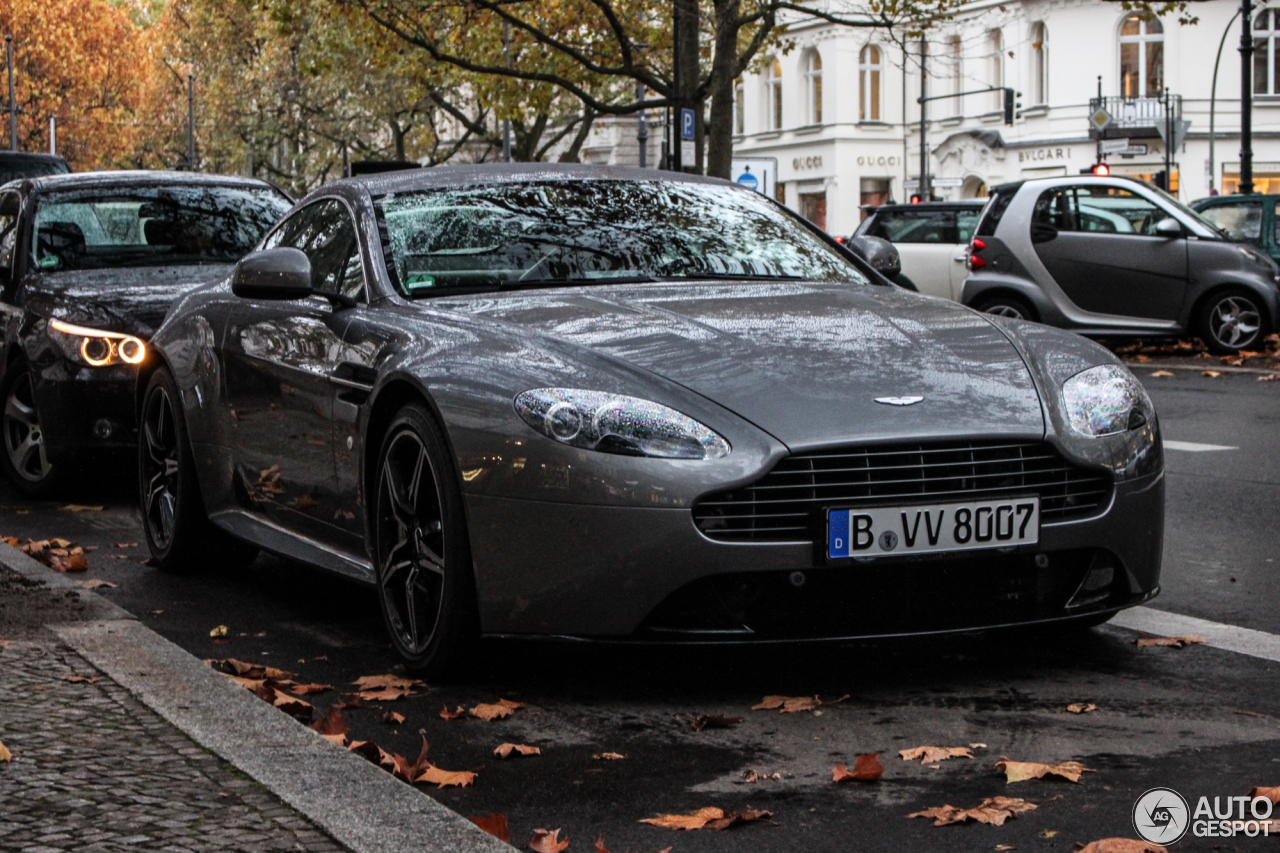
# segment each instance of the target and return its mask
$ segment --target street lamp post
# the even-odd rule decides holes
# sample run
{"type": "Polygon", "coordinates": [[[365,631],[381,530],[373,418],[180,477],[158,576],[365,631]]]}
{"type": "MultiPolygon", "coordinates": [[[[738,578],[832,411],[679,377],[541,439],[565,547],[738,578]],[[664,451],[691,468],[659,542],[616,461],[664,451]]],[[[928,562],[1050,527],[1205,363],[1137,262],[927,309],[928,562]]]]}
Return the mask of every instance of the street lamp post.
{"type": "Polygon", "coordinates": [[[920,110],[920,158],[919,179],[917,193],[922,202],[930,200],[929,157],[927,138],[927,104],[928,100],[927,91],[927,36],[922,32],[920,39],[920,59],[921,81],[920,110]]]}
{"type": "MultiPolygon", "coordinates": [[[[637,139],[639,148],[638,163],[640,168],[647,168],[647,151],[648,131],[645,111],[642,107],[638,112],[638,122],[637,139]]],[[[636,93],[637,101],[642,103],[646,93],[645,83],[637,82],[636,93]]]]}
{"type": "Polygon", "coordinates": [[[16,100],[13,61],[12,34],[5,34],[8,80],[10,151],[18,151],[17,140],[16,100]]]}
{"type": "Polygon", "coordinates": [[[188,112],[187,145],[187,167],[189,171],[195,171],[194,111],[194,98],[193,75],[188,73],[188,112]]]}
{"type": "Polygon", "coordinates": [[[1241,136],[1239,192],[1244,194],[1253,193],[1252,136],[1252,66],[1254,49],[1251,31],[1251,13],[1253,6],[1251,0],[1241,0],[1241,15],[1242,21],[1240,45],[1241,63],[1241,136]]]}
{"type": "Polygon", "coordinates": [[[1240,15],[1242,10],[1237,10],[1223,30],[1216,56],[1211,87],[1209,137],[1209,174],[1210,194],[1216,193],[1215,127],[1216,103],[1216,86],[1223,47],[1227,36],[1236,19],[1240,15]]]}

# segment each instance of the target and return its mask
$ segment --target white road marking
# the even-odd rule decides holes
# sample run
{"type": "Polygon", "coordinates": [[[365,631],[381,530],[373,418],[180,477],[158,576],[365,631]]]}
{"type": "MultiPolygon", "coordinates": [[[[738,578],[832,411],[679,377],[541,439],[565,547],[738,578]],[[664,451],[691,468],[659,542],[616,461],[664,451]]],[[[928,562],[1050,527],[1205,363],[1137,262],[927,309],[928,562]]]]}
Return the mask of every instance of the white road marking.
{"type": "Polygon", "coordinates": [[[1227,451],[1240,449],[1236,446],[1228,446],[1171,440],[1164,440],[1163,445],[1165,449],[1192,452],[1227,451]]]}
{"type": "Polygon", "coordinates": [[[1208,644],[1221,649],[1272,661],[1280,661],[1280,635],[1250,629],[1140,606],[1119,613],[1107,624],[1160,636],[1183,636],[1194,635],[1202,637],[1208,644]]]}

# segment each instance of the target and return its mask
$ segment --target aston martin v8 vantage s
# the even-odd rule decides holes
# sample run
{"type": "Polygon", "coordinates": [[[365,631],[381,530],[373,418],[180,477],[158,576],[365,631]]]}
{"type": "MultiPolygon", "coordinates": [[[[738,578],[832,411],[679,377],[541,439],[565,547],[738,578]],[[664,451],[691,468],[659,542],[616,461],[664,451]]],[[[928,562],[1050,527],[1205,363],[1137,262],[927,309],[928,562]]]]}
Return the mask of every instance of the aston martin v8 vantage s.
{"type": "Polygon", "coordinates": [[[990,315],[892,287],[828,238],[768,198],[724,181],[645,170],[533,164],[443,168],[340,180],[308,195],[224,281],[180,297],[151,342],[155,356],[139,379],[140,481],[148,544],[162,569],[262,548],[373,584],[394,646],[410,667],[454,667],[480,635],[551,635],[629,641],[767,641],[956,631],[1041,622],[1094,623],[1157,594],[1163,532],[1164,466],[1156,412],[1139,383],[1107,350],[1068,332],[990,315]]]}

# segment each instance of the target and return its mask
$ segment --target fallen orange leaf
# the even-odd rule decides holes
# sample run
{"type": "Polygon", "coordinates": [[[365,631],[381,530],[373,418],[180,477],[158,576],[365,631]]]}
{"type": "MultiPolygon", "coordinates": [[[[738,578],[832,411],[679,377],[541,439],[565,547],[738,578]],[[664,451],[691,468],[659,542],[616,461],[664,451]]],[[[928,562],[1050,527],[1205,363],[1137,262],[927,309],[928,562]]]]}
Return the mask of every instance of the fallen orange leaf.
{"type": "Polygon", "coordinates": [[[424,782],[436,785],[441,788],[449,786],[459,786],[463,787],[472,785],[477,774],[473,772],[460,771],[456,772],[446,771],[432,765],[428,765],[425,771],[413,781],[418,782],[424,782]]]}
{"type": "Polygon", "coordinates": [[[1174,375],[1173,372],[1166,370],[1156,370],[1149,375],[1152,377],[1170,377],[1174,375]]]}
{"type": "Polygon", "coordinates": [[[361,755],[373,763],[381,767],[389,772],[394,769],[395,764],[393,756],[370,741],[353,741],[348,745],[347,749],[361,755]]]}
{"type": "Polygon", "coordinates": [[[212,638],[223,638],[227,636],[228,632],[228,627],[225,625],[219,625],[210,630],[209,635],[212,638]]]}
{"type": "Polygon", "coordinates": [[[885,769],[878,759],[878,753],[867,753],[858,755],[852,772],[844,765],[837,765],[833,770],[833,782],[858,781],[876,781],[881,777],[885,769]]]}
{"type": "Polygon", "coordinates": [[[502,814],[493,813],[485,815],[477,815],[469,816],[468,819],[489,834],[504,842],[511,842],[511,835],[506,816],[502,814]]]}
{"type": "Polygon", "coordinates": [[[1255,786],[1250,791],[1248,797],[1252,800],[1259,797],[1263,797],[1269,800],[1274,804],[1280,803],[1280,787],[1269,787],[1255,786]]]}
{"type": "Polygon", "coordinates": [[[761,780],[780,781],[783,779],[782,773],[776,771],[772,773],[755,771],[755,769],[748,769],[742,773],[743,781],[749,783],[753,783],[761,780]]]}
{"type": "Polygon", "coordinates": [[[235,675],[246,678],[257,679],[269,678],[282,681],[291,678],[295,673],[259,664],[248,663],[235,659],[207,659],[202,662],[222,671],[229,670],[235,675]]]}
{"type": "Polygon", "coordinates": [[[624,754],[613,752],[602,752],[604,753],[593,754],[591,757],[596,760],[624,760],[626,756],[624,754]]]}
{"type": "Polygon", "coordinates": [[[86,571],[88,567],[87,559],[81,554],[72,554],[67,556],[54,556],[51,558],[50,567],[56,571],[61,572],[75,572],[86,571]]]}
{"type": "Polygon", "coordinates": [[[504,718],[510,715],[516,710],[523,707],[523,703],[515,702],[501,698],[494,704],[481,704],[469,710],[470,715],[487,721],[504,718]]]}
{"type": "Polygon", "coordinates": [[[1222,375],[1220,371],[1212,370],[1206,370],[1202,372],[1202,376],[1213,378],[1217,378],[1222,375]]]}
{"type": "Polygon", "coordinates": [[[348,735],[348,723],[336,705],[331,707],[324,717],[309,725],[308,727],[327,737],[348,735]]]}
{"type": "Polygon", "coordinates": [[[934,764],[952,758],[964,757],[965,758],[974,758],[970,747],[951,747],[922,746],[899,751],[899,755],[903,760],[911,761],[919,758],[922,764],[934,764]]]}
{"type": "Polygon", "coordinates": [[[534,830],[533,835],[529,843],[529,848],[537,853],[558,853],[569,846],[569,842],[567,838],[562,841],[559,838],[560,828],[551,831],[539,828],[534,830]]]}
{"type": "Polygon", "coordinates": [[[705,828],[717,830],[722,830],[739,822],[750,822],[773,816],[771,812],[748,808],[741,812],[727,812],[717,807],[706,807],[686,815],[678,815],[666,814],[640,821],[664,828],[679,830],[693,830],[705,828]]]}
{"type": "Polygon", "coordinates": [[[102,679],[99,677],[88,677],[77,675],[72,675],[68,676],[65,676],[63,680],[72,683],[82,683],[95,684],[102,679]]]}
{"type": "Polygon", "coordinates": [[[353,693],[343,695],[335,706],[340,709],[357,709],[363,707],[363,702],[360,695],[353,693]]]}
{"type": "Polygon", "coordinates": [[[397,725],[401,724],[405,721],[405,717],[398,713],[391,711],[387,711],[382,718],[383,722],[392,725],[397,725]]]}
{"type": "Polygon", "coordinates": [[[1018,798],[1008,798],[998,796],[984,799],[978,806],[971,809],[962,809],[949,805],[941,806],[910,814],[907,818],[933,818],[935,827],[972,820],[998,826],[1020,813],[1035,809],[1035,805],[1018,798]]]}
{"type": "Polygon", "coordinates": [[[1165,637],[1139,638],[1134,640],[1135,644],[1140,648],[1155,646],[1170,647],[1179,649],[1194,644],[1204,644],[1205,640],[1201,637],[1192,635],[1193,636],[1165,637]]]}
{"type": "Polygon", "coordinates": [[[1276,381],[1280,380],[1280,375],[1274,373],[1270,374],[1264,375],[1257,377],[1257,381],[1267,382],[1276,381]]]}
{"type": "Polygon", "coordinates": [[[407,690],[417,687],[426,687],[425,683],[421,681],[391,674],[372,676],[364,676],[353,682],[361,691],[384,688],[396,688],[407,690]]]}
{"type": "Polygon", "coordinates": [[[998,770],[1006,773],[1007,783],[1011,783],[1038,778],[1042,778],[1047,775],[1055,775],[1078,783],[1083,772],[1096,772],[1076,761],[1070,761],[1053,764],[1043,763],[1011,761],[1002,755],[1002,760],[995,765],[998,770]]]}
{"type": "Polygon", "coordinates": [[[12,760],[12,754],[6,746],[0,741],[0,761],[9,762],[12,760]]]}
{"type": "Polygon", "coordinates": [[[466,716],[466,712],[463,706],[457,706],[456,711],[449,711],[447,706],[444,706],[439,716],[443,719],[448,720],[458,719],[466,716]]]}
{"type": "Polygon", "coordinates": [[[1124,838],[1108,838],[1092,842],[1080,849],[1076,853],[1169,853],[1165,847],[1149,842],[1124,838]]]}
{"type": "Polygon", "coordinates": [[[94,578],[95,579],[85,579],[76,581],[77,584],[84,588],[92,590],[102,588],[115,588],[119,585],[108,581],[94,578]]]}
{"type": "Polygon", "coordinates": [[[514,753],[524,756],[541,754],[540,748],[532,746],[510,743],[503,743],[494,750],[494,754],[503,759],[506,759],[514,753]]]}
{"type": "MultiPolygon", "coordinates": [[[[791,697],[776,695],[767,695],[759,704],[752,706],[751,710],[778,710],[782,713],[793,713],[808,710],[813,710],[824,704],[817,695],[811,696],[791,697]]],[[[833,702],[827,704],[836,704],[848,698],[848,693],[833,702]]]]}
{"type": "Polygon", "coordinates": [[[308,695],[326,691],[333,689],[331,685],[314,683],[304,684],[293,683],[289,688],[291,692],[302,695],[308,695]]]}
{"type": "Polygon", "coordinates": [[[1092,703],[1074,703],[1067,706],[1066,711],[1077,714],[1088,713],[1097,710],[1098,706],[1092,703]]]}
{"type": "Polygon", "coordinates": [[[379,688],[362,690],[352,694],[362,700],[371,702],[386,701],[393,701],[407,696],[418,695],[415,691],[408,689],[388,686],[379,688]]]}
{"type": "Polygon", "coordinates": [[[696,733],[708,728],[712,729],[731,728],[743,722],[743,718],[739,716],[718,715],[701,715],[697,716],[692,720],[691,727],[696,733]]]}

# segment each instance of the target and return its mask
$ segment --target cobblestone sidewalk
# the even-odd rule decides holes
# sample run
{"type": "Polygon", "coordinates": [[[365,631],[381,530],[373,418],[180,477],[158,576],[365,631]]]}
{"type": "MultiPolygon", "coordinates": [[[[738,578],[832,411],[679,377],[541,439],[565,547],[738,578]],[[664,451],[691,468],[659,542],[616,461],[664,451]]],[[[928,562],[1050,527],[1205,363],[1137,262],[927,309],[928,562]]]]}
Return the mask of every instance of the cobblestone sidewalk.
{"type": "MultiPolygon", "coordinates": [[[[118,851],[217,851],[338,853],[342,848],[270,793],[206,752],[55,638],[31,637],[0,644],[0,741],[14,754],[11,762],[0,762],[0,851],[28,853],[114,853],[118,851]],[[69,675],[98,679],[95,683],[66,681],[69,675]]],[[[5,621],[0,619],[0,638],[5,637],[5,621]]]]}

